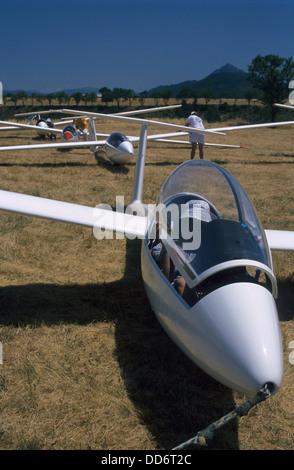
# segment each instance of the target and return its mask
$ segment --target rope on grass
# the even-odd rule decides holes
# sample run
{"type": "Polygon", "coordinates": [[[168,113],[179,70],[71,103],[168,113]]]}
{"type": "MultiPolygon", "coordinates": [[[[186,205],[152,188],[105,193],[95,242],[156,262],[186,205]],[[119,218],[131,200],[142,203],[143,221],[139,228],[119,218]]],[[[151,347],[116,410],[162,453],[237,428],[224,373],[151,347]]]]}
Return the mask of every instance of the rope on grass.
{"type": "Polygon", "coordinates": [[[247,415],[250,410],[256,405],[261,402],[264,401],[271,396],[270,391],[266,384],[254,397],[248,400],[234,410],[213,423],[203,430],[198,432],[196,436],[183,443],[172,449],[173,450],[179,450],[183,449],[191,444],[197,444],[203,446],[207,446],[207,440],[212,439],[215,431],[229,422],[233,419],[239,416],[239,417],[247,415]]]}

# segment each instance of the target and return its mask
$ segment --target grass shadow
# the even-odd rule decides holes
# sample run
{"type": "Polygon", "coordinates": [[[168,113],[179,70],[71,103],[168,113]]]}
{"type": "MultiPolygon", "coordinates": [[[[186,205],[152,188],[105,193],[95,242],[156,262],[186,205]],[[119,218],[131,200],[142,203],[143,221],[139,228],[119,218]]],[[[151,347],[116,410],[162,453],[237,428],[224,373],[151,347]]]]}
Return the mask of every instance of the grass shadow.
{"type": "Polygon", "coordinates": [[[279,320],[283,322],[290,321],[294,319],[293,305],[294,305],[294,279],[286,279],[278,282],[278,296],[276,300],[276,303],[279,316],[279,320]]]}
{"type": "MultiPolygon", "coordinates": [[[[146,297],[138,261],[140,257],[140,242],[134,241],[127,243],[127,260],[125,274],[121,280],[106,284],[69,285],[37,284],[4,287],[0,288],[0,321],[2,325],[37,327],[41,325],[72,324],[86,325],[95,322],[115,322],[115,354],[128,395],[135,407],[142,423],[148,428],[158,449],[171,449],[194,436],[201,430],[235,408],[232,392],[211,378],[191,362],[178,348],[163,331],[151,309],[146,297]]],[[[207,449],[238,449],[237,421],[219,430],[207,449]]]]}
{"type": "Polygon", "coordinates": [[[95,152],[95,159],[98,164],[98,165],[115,174],[127,174],[129,173],[129,169],[126,165],[112,164],[104,151],[99,149],[99,150],[95,152]]]}

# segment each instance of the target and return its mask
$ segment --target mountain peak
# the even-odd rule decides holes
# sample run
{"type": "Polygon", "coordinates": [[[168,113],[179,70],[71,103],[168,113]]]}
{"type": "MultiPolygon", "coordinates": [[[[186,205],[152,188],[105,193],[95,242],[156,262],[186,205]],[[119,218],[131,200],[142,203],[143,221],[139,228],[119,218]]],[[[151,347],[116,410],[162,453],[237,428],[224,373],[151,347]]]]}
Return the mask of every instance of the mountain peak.
{"type": "Polygon", "coordinates": [[[228,63],[226,64],[220,68],[214,71],[211,75],[216,74],[233,73],[247,73],[242,70],[238,68],[231,64],[228,63]]]}

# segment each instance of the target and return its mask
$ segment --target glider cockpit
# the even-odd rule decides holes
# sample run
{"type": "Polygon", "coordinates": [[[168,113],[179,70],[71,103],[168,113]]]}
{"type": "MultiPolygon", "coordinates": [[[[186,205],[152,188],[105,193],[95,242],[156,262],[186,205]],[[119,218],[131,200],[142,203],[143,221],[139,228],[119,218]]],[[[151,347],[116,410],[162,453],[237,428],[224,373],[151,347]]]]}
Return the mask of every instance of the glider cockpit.
{"type": "Polygon", "coordinates": [[[210,162],[202,161],[188,161],[176,169],[167,179],[160,192],[157,203],[157,207],[161,208],[160,238],[172,262],[175,271],[182,276],[190,289],[195,289],[203,295],[225,284],[236,282],[261,282],[276,298],[277,292],[277,284],[272,268],[272,261],[265,233],[255,210],[243,189],[236,179],[228,172],[222,168],[210,162]]]}
{"type": "Polygon", "coordinates": [[[105,143],[107,151],[109,157],[112,161],[114,163],[118,162],[119,163],[127,162],[134,152],[133,146],[130,140],[127,136],[123,134],[118,132],[113,132],[107,139],[105,143]]]}

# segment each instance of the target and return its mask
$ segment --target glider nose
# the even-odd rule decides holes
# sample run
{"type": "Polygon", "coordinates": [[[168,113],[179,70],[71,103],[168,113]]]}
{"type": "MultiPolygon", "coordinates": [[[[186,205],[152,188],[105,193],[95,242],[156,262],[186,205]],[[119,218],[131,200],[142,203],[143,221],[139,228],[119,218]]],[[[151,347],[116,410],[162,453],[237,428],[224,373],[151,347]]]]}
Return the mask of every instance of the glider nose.
{"type": "Polygon", "coordinates": [[[202,358],[205,370],[217,380],[231,388],[247,395],[253,395],[267,383],[272,394],[276,393],[280,387],[282,381],[283,369],[282,351],[280,330],[276,307],[274,299],[269,291],[260,285],[249,283],[235,283],[220,288],[210,293],[197,304],[197,311],[201,317],[202,331],[201,340],[211,345],[205,350],[211,352],[202,358]]]}
{"type": "Polygon", "coordinates": [[[129,141],[123,141],[118,147],[119,151],[125,154],[130,155],[130,156],[134,154],[134,149],[132,143],[129,141]]]}
{"type": "Polygon", "coordinates": [[[70,141],[73,137],[72,133],[68,131],[65,131],[63,134],[66,141],[70,141]]]}
{"type": "Polygon", "coordinates": [[[129,141],[125,141],[121,142],[117,145],[115,147],[107,142],[106,143],[106,152],[109,159],[114,163],[119,164],[123,164],[128,162],[133,155],[134,151],[132,143],[129,141]]]}

